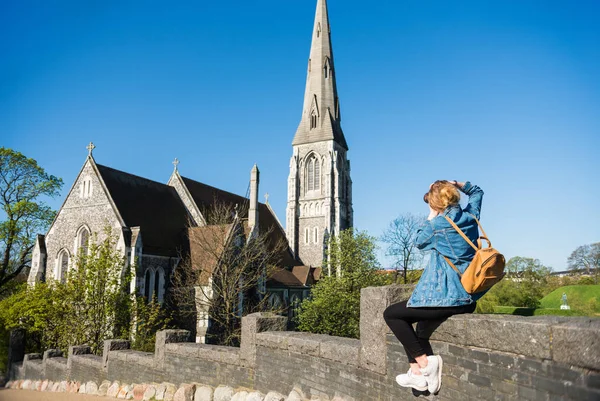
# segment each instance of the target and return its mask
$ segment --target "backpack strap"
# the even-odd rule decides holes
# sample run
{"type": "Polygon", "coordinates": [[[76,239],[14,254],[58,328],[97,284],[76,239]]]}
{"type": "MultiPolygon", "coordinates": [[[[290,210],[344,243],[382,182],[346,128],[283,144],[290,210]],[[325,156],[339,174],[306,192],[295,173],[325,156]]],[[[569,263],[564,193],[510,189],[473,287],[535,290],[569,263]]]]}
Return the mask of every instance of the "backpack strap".
{"type": "Polygon", "coordinates": [[[460,278],[461,277],[462,279],[462,274],[460,272],[456,267],[446,256],[442,255],[448,264],[456,271],[460,278]]]}
{"type": "MultiPolygon", "coordinates": [[[[476,252],[479,250],[473,243],[464,233],[449,217],[445,215],[444,217],[463,238],[476,252]]],[[[479,222],[475,219],[477,222],[479,226],[480,226],[479,222]]]]}

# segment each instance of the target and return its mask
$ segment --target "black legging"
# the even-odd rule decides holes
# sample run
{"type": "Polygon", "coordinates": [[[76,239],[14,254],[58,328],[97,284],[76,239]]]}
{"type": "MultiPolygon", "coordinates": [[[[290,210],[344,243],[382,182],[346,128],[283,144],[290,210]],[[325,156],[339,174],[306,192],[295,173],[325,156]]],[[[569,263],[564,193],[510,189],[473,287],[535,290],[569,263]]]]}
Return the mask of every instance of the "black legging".
{"type": "Polygon", "coordinates": [[[445,320],[454,315],[458,314],[473,313],[476,307],[476,303],[462,306],[450,307],[407,307],[407,301],[405,301],[389,306],[384,312],[384,318],[387,324],[404,347],[410,363],[416,363],[415,357],[422,355],[433,355],[433,351],[430,344],[429,339],[431,335],[445,320]],[[413,328],[412,324],[417,322],[416,333],[413,328]]]}

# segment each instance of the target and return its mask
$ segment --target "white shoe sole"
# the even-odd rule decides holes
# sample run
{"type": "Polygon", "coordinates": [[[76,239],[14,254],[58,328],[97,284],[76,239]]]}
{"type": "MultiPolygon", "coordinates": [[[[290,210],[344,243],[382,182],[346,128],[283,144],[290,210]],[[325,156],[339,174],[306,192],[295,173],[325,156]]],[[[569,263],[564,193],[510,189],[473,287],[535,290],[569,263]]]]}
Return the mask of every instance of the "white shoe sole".
{"type": "Polygon", "coordinates": [[[428,389],[428,387],[426,386],[422,387],[418,386],[414,386],[401,384],[397,382],[398,385],[407,388],[411,388],[415,389],[419,391],[427,391],[428,389]]]}
{"type": "Polygon", "coordinates": [[[438,362],[438,382],[437,389],[432,393],[434,394],[438,393],[441,388],[442,378],[442,369],[443,363],[442,359],[439,355],[437,356],[438,362]]]}

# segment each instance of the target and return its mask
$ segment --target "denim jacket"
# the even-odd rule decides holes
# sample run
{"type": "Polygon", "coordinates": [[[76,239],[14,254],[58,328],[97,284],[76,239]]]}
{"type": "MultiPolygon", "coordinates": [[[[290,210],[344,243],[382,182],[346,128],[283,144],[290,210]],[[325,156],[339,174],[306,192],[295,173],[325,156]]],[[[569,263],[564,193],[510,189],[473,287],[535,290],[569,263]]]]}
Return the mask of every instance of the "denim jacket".
{"type": "Polygon", "coordinates": [[[460,281],[460,277],[445,260],[443,255],[453,262],[459,271],[464,272],[474,257],[475,251],[448,222],[443,216],[445,215],[452,219],[474,244],[479,237],[478,225],[472,215],[479,219],[483,194],[483,190],[467,181],[462,190],[469,198],[468,204],[463,211],[459,205],[448,207],[442,214],[424,223],[419,229],[414,243],[418,249],[431,251],[430,260],[408,302],[407,307],[430,307],[459,306],[471,304],[481,297],[484,293],[473,295],[467,294],[460,281]]]}

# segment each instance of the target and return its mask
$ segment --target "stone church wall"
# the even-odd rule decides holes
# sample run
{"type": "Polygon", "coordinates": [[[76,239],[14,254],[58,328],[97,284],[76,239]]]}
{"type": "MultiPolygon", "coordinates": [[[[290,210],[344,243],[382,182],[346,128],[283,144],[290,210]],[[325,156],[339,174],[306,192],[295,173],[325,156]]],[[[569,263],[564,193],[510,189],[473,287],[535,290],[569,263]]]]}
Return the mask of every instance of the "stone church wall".
{"type": "MultiPolygon", "coordinates": [[[[412,392],[395,384],[395,375],[406,372],[408,365],[403,349],[387,328],[382,317],[383,310],[390,304],[406,298],[410,290],[402,286],[365,288],[361,295],[361,340],[313,334],[281,331],[285,326],[285,317],[256,314],[243,318],[241,348],[235,348],[189,343],[189,331],[167,330],[158,333],[155,354],[128,350],[126,340],[108,340],[102,357],[88,356],[89,347],[71,347],[67,363],[56,353],[47,353],[42,361],[38,355],[26,355],[24,362],[13,365],[12,379],[42,379],[52,377],[56,380],[60,370],[52,366],[54,357],[67,367],[63,380],[100,382],[105,379],[127,383],[199,383],[216,387],[220,385],[257,390],[266,393],[273,390],[287,395],[294,387],[308,399],[372,401],[414,400],[412,392]]],[[[444,359],[443,383],[439,395],[423,398],[434,400],[599,400],[600,393],[600,319],[477,315],[454,316],[441,325],[432,338],[433,349],[444,359]]]]}
{"type": "Polygon", "coordinates": [[[78,230],[85,225],[93,233],[98,233],[99,239],[103,238],[105,228],[110,227],[119,236],[121,226],[106,194],[94,169],[88,159],[59,213],[46,236],[47,259],[46,264],[46,278],[54,278],[54,273],[59,253],[63,248],[69,252],[69,268],[73,265],[78,247],[77,240],[78,230]]]}

